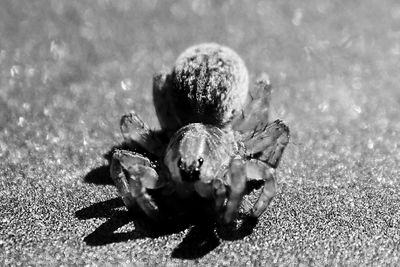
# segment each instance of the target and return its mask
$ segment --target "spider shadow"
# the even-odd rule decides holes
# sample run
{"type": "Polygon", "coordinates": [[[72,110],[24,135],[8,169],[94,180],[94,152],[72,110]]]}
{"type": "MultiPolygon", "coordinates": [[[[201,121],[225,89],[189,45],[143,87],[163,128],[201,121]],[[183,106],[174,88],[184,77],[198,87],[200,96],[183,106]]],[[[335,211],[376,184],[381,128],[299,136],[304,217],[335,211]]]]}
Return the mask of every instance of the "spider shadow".
{"type": "MultiPolygon", "coordinates": [[[[219,225],[213,220],[214,216],[210,215],[210,210],[202,208],[211,206],[205,201],[197,198],[184,201],[186,206],[179,207],[178,211],[169,209],[171,205],[165,207],[166,213],[171,215],[168,220],[156,222],[150,219],[142,212],[138,210],[133,212],[126,209],[121,199],[118,197],[96,203],[76,211],[75,216],[80,220],[87,220],[97,218],[108,219],[84,238],[84,242],[90,246],[98,246],[127,241],[146,238],[155,238],[180,232],[189,229],[182,241],[172,252],[171,257],[183,259],[196,259],[204,256],[219,246],[222,240],[235,240],[242,239],[246,236],[251,234],[258,221],[242,215],[242,224],[237,229],[219,225]]],[[[109,165],[104,165],[93,169],[84,177],[83,182],[99,185],[114,185],[109,173],[109,165]]],[[[115,149],[124,148],[124,144],[113,147],[104,157],[109,161],[112,154],[115,149]]],[[[168,202],[167,198],[159,197],[157,202],[162,203],[168,202]]]]}
{"type": "Polygon", "coordinates": [[[144,213],[128,211],[125,208],[121,199],[117,197],[96,203],[81,209],[75,212],[76,217],[81,220],[86,220],[95,218],[108,219],[99,226],[91,233],[84,238],[85,243],[90,246],[100,246],[115,243],[123,242],[150,237],[150,238],[154,238],[179,232],[187,228],[189,226],[185,221],[178,224],[157,224],[145,216],[144,213]],[[121,231],[118,230],[122,228],[128,228],[121,231]]]}
{"type": "Polygon", "coordinates": [[[185,259],[197,259],[207,254],[219,246],[220,240],[214,232],[214,225],[210,222],[201,221],[193,222],[197,218],[193,217],[187,217],[165,222],[156,223],[148,218],[141,212],[134,213],[126,211],[120,198],[113,198],[108,200],[96,203],[75,212],[75,216],[81,220],[86,220],[96,218],[108,219],[83,239],[86,244],[90,246],[98,246],[146,238],[155,238],[180,232],[189,229],[189,231],[182,241],[172,252],[171,257],[185,259]],[[129,228],[121,232],[120,228],[129,228]]]}
{"type": "MultiPolygon", "coordinates": [[[[176,258],[195,259],[203,256],[207,254],[218,246],[220,242],[214,231],[214,225],[212,221],[208,221],[195,209],[185,207],[186,211],[180,213],[176,216],[172,216],[167,221],[155,222],[147,217],[144,213],[138,210],[133,212],[126,209],[121,199],[118,197],[96,203],[76,211],[75,215],[79,220],[102,219],[106,219],[106,221],[97,227],[93,232],[88,234],[83,240],[88,246],[99,246],[139,239],[148,238],[157,238],[161,236],[169,235],[189,229],[188,233],[180,244],[173,251],[171,256],[176,258]]],[[[98,185],[114,185],[109,174],[109,165],[104,165],[91,170],[83,179],[85,183],[90,183],[98,185]]],[[[175,212],[166,210],[166,213],[175,212]]],[[[163,198],[158,200],[163,203],[163,198]]],[[[198,203],[194,205],[202,205],[198,203]]]]}

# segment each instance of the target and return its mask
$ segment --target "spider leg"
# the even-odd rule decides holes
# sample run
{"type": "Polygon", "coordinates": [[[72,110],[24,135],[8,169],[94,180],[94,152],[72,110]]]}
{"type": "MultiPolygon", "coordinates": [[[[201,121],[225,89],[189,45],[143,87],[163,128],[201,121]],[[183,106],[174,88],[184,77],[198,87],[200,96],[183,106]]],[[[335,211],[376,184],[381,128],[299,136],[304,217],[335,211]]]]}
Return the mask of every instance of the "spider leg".
{"type": "Polygon", "coordinates": [[[261,193],[252,210],[252,216],[255,217],[259,217],[263,214],[273,198],[276,194],[275,170],[271,168],[267,168],[269,169],[266,169],[264,180],[265,180],[264,186],[261,193]]]}
{"type": "Polygon", "coordinates": [[[226,188],[222,181],[219,179],[214,179],[212,183],[212,185],[214,192],[215,206],[215,210],[216,214],[221,214],[223,211],[224,205],[226,198],[226,188]]]}
{"type": "Polygon", "coordinates": [[[254,132],[243,141],[247,149],[246,175],[249,180],[263,180],[264,184],[261,193],[253,207],[251,212],[252,216],[257,217],[261,216],[266,209],[276,193],[275,174],[275,170],[278,166],[284,150],[289,141],[289,129],[281,120],[277,120],[268,124],[262,129],[254,132]]]}
{"type": "Polygon", "coordinates": [[[163,150],[163,143],[149,127],[143,121],[138,114],[133,111],[122,116],[120,122],[120,126],[121,132],[125,142],[130,146],[135,147],[139,145],[147,149],[151,153],[157,156],[160,156],[163,150]]]}
{"type": "Polygon", "coordinates": [[[251,215],[256,218],[261,216],[269,205],[271,201],[276,194],[276,188],[275,169],[262,162],[258,160],[253,160],[246,161],[246,175],[248,179],[259,180],[263,180],[264,184],[261,192],[258,198],[251,211],[251,215]]]}
{"type": "Polygon", "coordinates": [[[273,122],[268,124],[262,129],[258,130],[254,130],[252,134],[244,138],[243,142],[246,148],[246,157],[256,159],[266,163],[273,168],[277,168],[284,150],[289,141],[290,136],[289,132],[289,128],[280,120],[276,120],[273,122]]]}
{"type": "Polygon", "coordinates": [[[113,155],[111,170],[111,175],[122,198],[125,204],[129,209],[133,208],[137,205],[151,218],[157,219],[158,215],[158,208],[152,197],[148,192],[147,189],[156,189],[161,187],[164,185],[156,171],[151,165],[150,160],[136,153],[124,150],[116,150],[113,155]]]}
{"type": "Polygon", "coordinates": [[[231,163],[228,171],[226,175],[227,181],[230,186],[230,192],[229,192],[225,210],[222,219],[223,223],[227,224],[231,223],[234,219],[238,211],[241,202],[245,192],[246,182],[247,178],[245,174],[245,165],[242,160],[238,159],[233,159],[231,163]]]}
{"type": "Polygon", "coordinates": [[[173,133],[182,126],[182,124],[179,119],[176,115],[174,110],[171,106],[172,101],[170,100],[171,91],[175,87],[171,81],[171,76],[168,70],[163,70],[153,76],[153,99],[157,116],[161,127],[167,134],[168,136],[172,136],[173,133]]]}
{"type": "Polygon", "coordinates": [[[150,217],[156,220],[159,214],[158,207],[151,196],[148,194],[147,190],[142,181],[143,180],[151,179],[150,180],[154,179],[154,170],[148,167],[142,167],[144,166],[138,167],[136,166],[129,169],[129,186],[132,197],[135,198],[138,204],[145,213],[150,217]]]}
{"type": "Polygon", "coordinates": [[[135,199],[131,195],[129,189],[129,185],[127,180],[123,171],[123,169],[120,163],[119,158],[116,154],[113,154],[112,157],[110,167],[110,175],[118,191],[118,192],[122,199],[124,204],[129,210],[133,210],[137,207],[137,203],[135,199]]]}
{"type": "Polygon", "coordinates": [[[255,85],[249,92],[248,96],[247,101],[241,115],[238,116],[233,122],[233,129],[243,133],[251,129],[258,129],[263,128],[268,121],[268,117],[270,104],[272,87],[267,74],[263,73],[257,80],[255,85]]]}

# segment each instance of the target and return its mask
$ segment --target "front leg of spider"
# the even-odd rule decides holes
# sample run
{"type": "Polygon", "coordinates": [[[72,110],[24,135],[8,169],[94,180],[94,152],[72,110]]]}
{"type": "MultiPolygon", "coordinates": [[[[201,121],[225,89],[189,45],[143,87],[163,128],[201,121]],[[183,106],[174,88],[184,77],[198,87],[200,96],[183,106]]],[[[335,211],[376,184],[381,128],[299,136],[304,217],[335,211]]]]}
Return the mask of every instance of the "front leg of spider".
{"type": "Polygon", "coordinates": [[[228,193],[225,209],[222,215],[222,223],[227,224],[232,223],[235,218],[245,192],[247,177],[246,178],[245,167],[244,162],[240,159],[233,159],[228,170],[226,179],[228,184],[230,185],[230,189],[228,193]]]}
{"type": "Polygon", "coordinates": [[[137,153],[125,150],[116,150],[113,155],[111,166],[111,176],[124,203],[128,209],[133,209],[138,206],[151,218],[158,219],[159,215],[158,207],[148,191],[148,189],[156,189],[162,186],[158,175],[151,163],[149,159],[137,153]]]}
{"type": "Polygon", "coordinates": [[[258,199],[254,205],[251,211],[251,216],[258,218],[259,217],[263,214],[276,194],[276,186],[275,169],[272,168],[266,165],[265,165],[261,167],[260,166],[262,175],[264,181],[264,185],[258,199]]]}
{"type": "Polygon", "coordinates": [[[269,204],[276,193],[275,170],[278,166],[284,150],[289,141],[289,129],[280,119],[268,124],[262,130],[256,130],[245,139],[244,143],[247,149],[247,159],[246,174],[249,180],[264,180],[264,185],[260,195],[253,207],[251,214],[255,217],[261,216],[269,204]]]}
{"type": "Polygon", "coordinates": [[[226,187],[220,179],[214,179],[212,183],[213,188],[214,192],[215,210],[215,211],[218,217],[220,214],[222,218],[223,217],[222,215],[224,211],[224,206],[226,198],[226,187]]]}
{"type": "Polygon", "coordinates": [[[129,150],[116,150],[113,154],[111,165],[111,177],[112,177],[121,197],[128,209],[134,209],[138,207],[146,213],[150,217],[154,219],[158,218],[158,208],[147,189],[155,189],[161,187],[163,184],[155,168],[155,166],[150,159],[143,155],[133,151],[137,151],[138,147],[141,147],[146,156],[148,154],[154,157],[159,157],[163,150],[163,144],[150,128],[147,125],[133,110],[121,117],[120,124],[121,133],[129,150]]]}
{"type": "Polygon", "coordinates": [[[137,206],[137,204],[136,199],[132,197],[130,192],[129,189],[129,184],[119,160],[120,158],[119,151],[115,151],[113,155],[112,156],[110,166],[110,175],[125,206],[130,210],[135,210],[137,206]]]}

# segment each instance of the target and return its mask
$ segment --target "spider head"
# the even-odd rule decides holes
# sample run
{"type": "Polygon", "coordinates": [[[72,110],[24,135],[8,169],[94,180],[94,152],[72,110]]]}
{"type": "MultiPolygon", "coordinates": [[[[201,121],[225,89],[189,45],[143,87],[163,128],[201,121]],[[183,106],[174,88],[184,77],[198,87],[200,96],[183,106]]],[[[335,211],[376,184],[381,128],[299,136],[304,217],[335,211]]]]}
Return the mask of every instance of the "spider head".
{"type": "Polygon", "coordinates": [[[204,170],[208,165],[207,161],[210,153],[207,143],[208,138],[207,129],[203,124],[195,123],[197,124],[190,124],[180,129],[172,138],[168,146],[165,154],[164,163],[168,168],[172,178],[181,182],[195,182],[202,179],[204,170]]]}
{"type": "Polygon", "coordinates": [[[188,163],[181,157],[180,159],[179,157],[177,164],[182,181],[189,182],[193,182],[199,180],[200,174],[200,169],[204,161],[205,160],[201,157],[200,157],[196,160],[192,161],[188,163]]]}
{"type": "Polygon", "coordinates": [[[199,182],[207,184],[222,172],[230,162],[231,157],[234,153],[233,143],[229,141],[230,135],[225,134],[222,130],[216,127],[199,123],[194,123],[185,126],[178,130],[172,138],[165,152],[164,162],[168,169],[172,180],[176,182],[188,182],[195,183],[199,182]]]}

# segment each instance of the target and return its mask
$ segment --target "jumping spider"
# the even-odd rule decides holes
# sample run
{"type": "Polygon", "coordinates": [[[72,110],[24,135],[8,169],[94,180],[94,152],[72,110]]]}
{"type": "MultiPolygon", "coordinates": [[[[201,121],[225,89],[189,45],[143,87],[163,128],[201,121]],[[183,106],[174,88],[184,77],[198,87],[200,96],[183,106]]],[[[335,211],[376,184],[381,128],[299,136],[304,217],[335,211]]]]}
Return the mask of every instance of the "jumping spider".
{"type": "Polygon", "coordinates": [[[196,194],[203,198],[212,200],[215,213],[221,222],[229,223],[234,220],[246,191],[247,180],[259,180],[264,182],[260,195],[250,211],[250,215],[257,218],[263,213],[276,193],[275,172],[285,148],[289,141],[289,129],[280,119],[268,124],[268,116],[271,88],[267,75],[263,75],[250,91],[248,84],[248,73],[243,61],[234,51],[227,47],[211,43],[190,47],[179,56],[171,72],[160,73],[154,77],[153,92],[156,109],[166,140],[161,139],[133,112],[123,116],[120,124],[123,137],[128,146],[128,150],[117,149],[113,154],[110,167],[111,176],[125,205],[129,208],[140,207],[150,218],[159,219],[160,210],[149,191],[157,190],[168,196],[174,192],[182,202],[191,195],[196,194]],[[138,145],[147,150],[146,154],[134,151],[138,145]]]}

